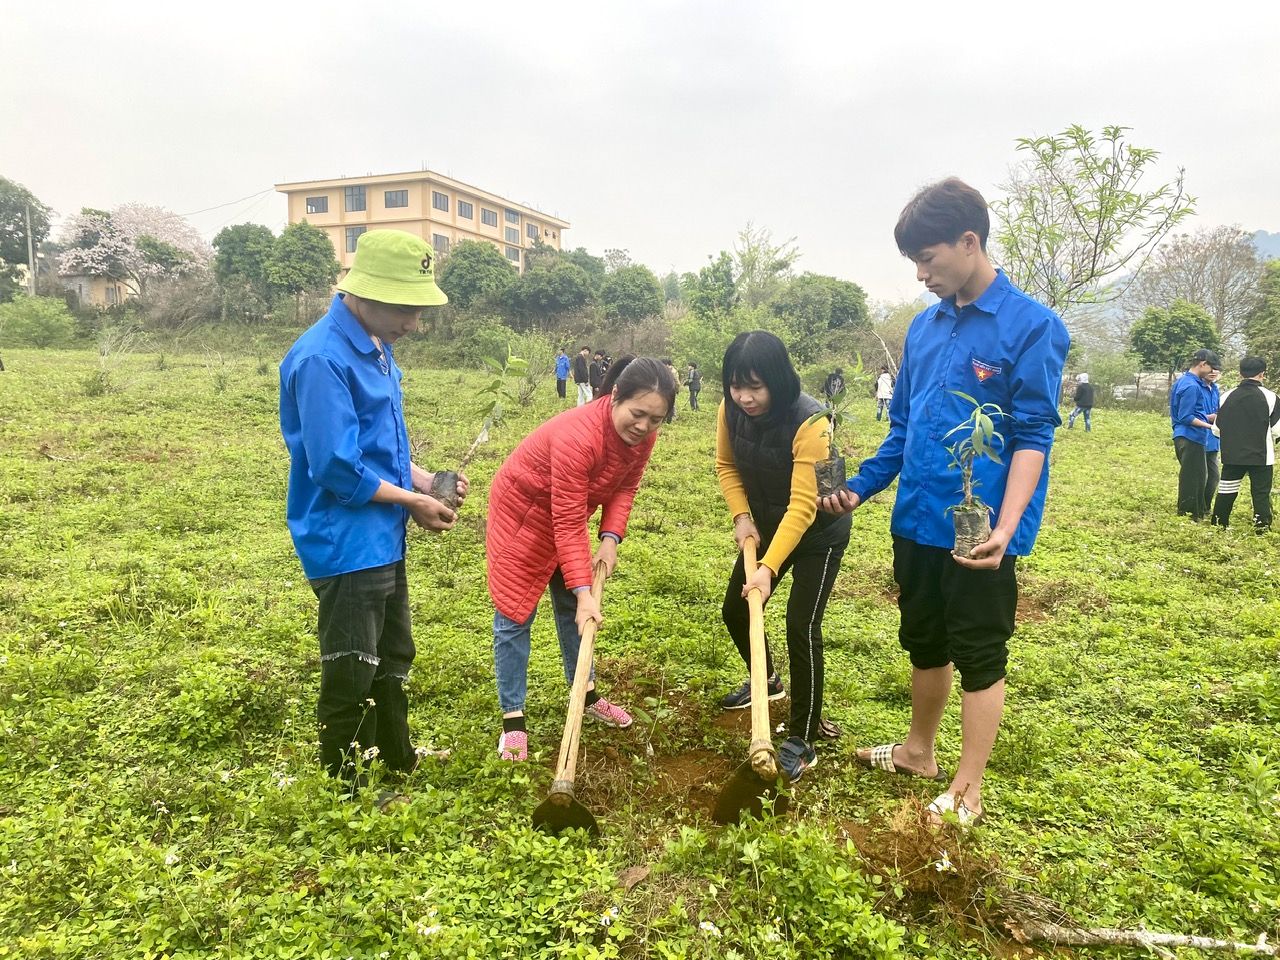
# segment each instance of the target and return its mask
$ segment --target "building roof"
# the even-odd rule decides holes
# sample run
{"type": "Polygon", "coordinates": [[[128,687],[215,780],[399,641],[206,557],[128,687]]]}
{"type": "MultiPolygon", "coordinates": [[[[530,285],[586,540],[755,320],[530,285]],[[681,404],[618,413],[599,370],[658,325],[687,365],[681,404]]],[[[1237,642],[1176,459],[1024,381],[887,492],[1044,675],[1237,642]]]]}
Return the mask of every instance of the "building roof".
{"type": "Polygon", "coordinates": [[[289,182],[275,184],[275,191],[282,193],[295,193],[310,189],[333,189],[358,184],[369,185],[388,184],[417,180],[434,182],[508,208],[515,209],[534,216],[538,220],[557,225],[564,229],[572,227],[570,222],[548,214],[532,206],[515,202],[496,194],[430,170],[336,178],[324,180],[289,182]]]}

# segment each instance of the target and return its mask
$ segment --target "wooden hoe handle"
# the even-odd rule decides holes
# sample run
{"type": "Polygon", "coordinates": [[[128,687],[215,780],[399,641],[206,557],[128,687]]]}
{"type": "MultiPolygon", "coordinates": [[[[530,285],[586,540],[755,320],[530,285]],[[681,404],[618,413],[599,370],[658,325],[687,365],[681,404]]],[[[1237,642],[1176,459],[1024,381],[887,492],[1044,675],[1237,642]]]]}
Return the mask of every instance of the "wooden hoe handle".
{"type": "MultiPolygon", "coordinates": [[[[583,629],[555,777],[549,798],[560,806],[568,806],[572,799],[581,727],[585,706],[585,696],[591,673],[594,643],[597,628],[596,621],[590,621],[583,629]]],[[[600,603],[607,572],[606,564],[600,560],[594,567],[591,595],[600,603]]]]}
{"type": "MultiPolygon", "coordinates": [[[[751,714],[751,744],[749,750],[749,759],[755,772],[767,781],[778,777],[777,757],[771,741],[767,686],[768,681],[763,609],[763,598],[758,588],[749,592],[747,599],[749,611],[751,714]]],[[[757,545],[754,538],[748,538],[743,545],[745,579],[750,580],[757,570],[757,545]]]]}

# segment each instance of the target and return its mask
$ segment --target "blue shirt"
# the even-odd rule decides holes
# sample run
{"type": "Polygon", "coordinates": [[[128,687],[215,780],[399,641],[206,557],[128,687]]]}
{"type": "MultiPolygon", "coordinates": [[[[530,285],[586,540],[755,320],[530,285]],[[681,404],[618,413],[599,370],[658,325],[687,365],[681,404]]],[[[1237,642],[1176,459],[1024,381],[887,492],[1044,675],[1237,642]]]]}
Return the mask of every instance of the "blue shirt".
{"type": "Polygon", "coordinates": [[[387,344],[381,353],[340,297],[335,295],[328,312],[297,340],[280,365],[280,416],[282,433],[291,458],[286,512],[288,525],[306,577],[315,579],[394,563],[404,558],[408,511],[400,505],[370,501],[382,480],[411,491],[410,448],[402,409],[401,373],[387,344]]]}
{"type": "Polygon", "coordinates": [[[890,431],[875,455],[862,463],[859,473],[847,486],[864,501],[900,477],[890,531],[920,544],[952,549],[955,529],[947,508],[959,503],[963,495],[959,470],[952,467],[948,448],[960,435],[945,436],[972,413],[972,404],[948,391],[961,391],[984,403],[996,403],[1009,417],[996,419],[996,431],[1003,435],[1003,447],[995,440],[1003,465],[981,457],[972,465],[976,494],[999,515],[1012,454],[1025,448],[1047,454],[1039,482],[1007,548],[1007,555],[1027,555],[1033,546],[1041,522],[1048,481],[1048,453],[1061,420],[1057,408],[1062,372],[1071,339],[1059,316],[1012,285],[1001,270],[976,302],[957,309],[954,298],[930,306],[915,317],[905,340],[902,363],[889,409],[890,431]]]}
{"type": "Polygon", "coordinates": [[[1207,422],[1209,414],[1217,411],[1217,396],[1216,385],[1211,385],[1188,369],[1175,383],[1170,394],[1170,413],[1173,429],[1173,438],[1182,437],[1213,450],[1218,450],[1218,441],[1207,427],[1191,426],[1193,418],[1207,422]]]}
{"type": "Polygon", "coordinates": [[[560,380],[567,380],[570,370],[570,361],[567,355],[561,354],[556,357],[556,378],[560,380]]]}

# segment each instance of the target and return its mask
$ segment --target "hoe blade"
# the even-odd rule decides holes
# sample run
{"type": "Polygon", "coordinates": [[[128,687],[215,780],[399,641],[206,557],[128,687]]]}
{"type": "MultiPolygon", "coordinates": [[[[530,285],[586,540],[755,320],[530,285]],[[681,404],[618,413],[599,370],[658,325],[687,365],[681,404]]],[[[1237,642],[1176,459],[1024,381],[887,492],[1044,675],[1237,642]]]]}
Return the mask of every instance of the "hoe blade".
{"type": "Polygon", "coordinates": [[[598,825],[592,813],[571,794],[553,793],[541,802],[532,815],[533,825],[538,829],[555,834],[567,829],[586,829],[592,837],[598,837],[600,833],[598,825]]]}
{"type": "Polygon", "coordinates": [[[789,796],[779,790],[779,782],[787,786],[786,774],[781,774],[777,780],[767,780],[755,771],[750,761],[744,761],[737,769],[718,795],[712,814],[713,820],[722,825],[737,824],[746,812],[758,819],[763,818],[765,802],[772,802],[775,815],[783,815],[789,807],[789,796]]]}

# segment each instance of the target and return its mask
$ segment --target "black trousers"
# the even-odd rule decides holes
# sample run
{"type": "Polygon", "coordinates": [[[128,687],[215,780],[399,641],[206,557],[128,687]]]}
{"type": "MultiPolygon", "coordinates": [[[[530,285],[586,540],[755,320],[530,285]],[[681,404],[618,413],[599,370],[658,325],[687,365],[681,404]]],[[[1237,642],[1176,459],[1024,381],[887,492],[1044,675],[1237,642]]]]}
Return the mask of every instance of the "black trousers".
{"type": "Polygon", "coordinates": [[[567,380],[557,378],[557,391],[558,397],[562,399],[566,398],[566,392],[567,380]]]}
{"type": "Polygon", "coordinates": [[[935,669],[953,663],[961,678],[962,690],[970,692],[985,690],[1006,676],[1008,642],[1014,630],[1017,600],[1016,557],[1006,555],[996,570],[972,570],[957,563],[948,549],[923,545],[894,535],[894,576],[900,587],[899,600],[900,618],[899,643],[909,654],[914,668],[935,669]]]}
{"type": "Polygon", "coordinates": [[[695,411],[699,409],[698,402],[698,397],[700,390],[689,389],[689,401],[690,409],[695,411]]]}
{"type": "MultiPolygon", "coordinates": [[[[816,738],[821,715],[825,665],[822,626],[826,606],[839,570],[845,547],[841,546],[794,552],[782,565],[773,583],[774,588],[788,570],[795,570],[786,613],[786,635],[790,673],[791,710],[788,733],[811,743],[816,738]]],[[[750,664],[750,616],[747,600],[740,595],[746,580],[743,557],[740,553],[727,587],[722,609],[723,620],[745,663],[750,664]]],[[[769,676],[776,672],[766,637],[766,657],[769,676]]]]}
{"type": "Polygon", "coordinates": [[[1272,522],[1271,496],[1274,470],[1274,465],[1252,465],[1224,464],[1213,510],[1212,524],[1227,527],[1233,507],[1245,477],[1249,477],[1255,528],[1260,532],[1270,529],[1272,522]]]}
{"type": "Polygon", "coordinates": [[[1209,511],[1206,496],[1209,475],[1208,454],[1205,446],[1184,437],[1174,437],[1174,447],[1180,466],[1179,471],[1177,512],[1179,516],[1190,515],[1196,521],[1203,519],[1209,511]]]}
{"type": "Polygon", "coordinates": [[[321,684],[317,710],[322,764],[332,776],[353,777],[356,757],[377,755],[390,769],[411,770],[416,759],[407,721],[407,697],[403,689],[416,653],[411,633],[405,562],[309,581],[319,601],[319,631],[321,658],[321,684]]]}

